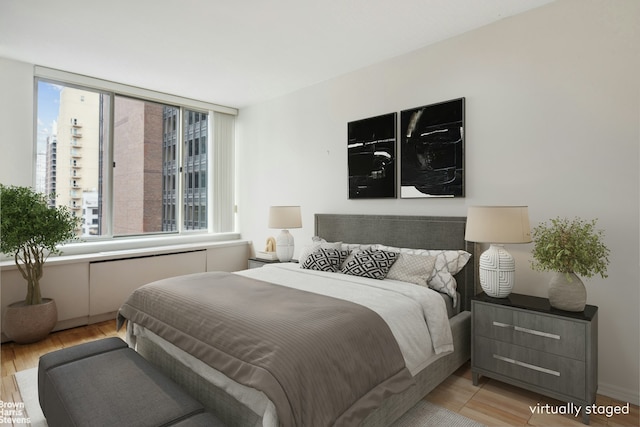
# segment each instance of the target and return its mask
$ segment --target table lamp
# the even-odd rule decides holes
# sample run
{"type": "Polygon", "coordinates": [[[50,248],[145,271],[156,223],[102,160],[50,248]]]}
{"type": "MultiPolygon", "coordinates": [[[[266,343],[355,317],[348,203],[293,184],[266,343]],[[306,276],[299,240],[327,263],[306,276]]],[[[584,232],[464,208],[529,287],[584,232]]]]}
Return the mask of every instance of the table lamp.
{"type": "Polygon", "coordinates": [[[479,261],[479,275],[481,287],[488,296],[502,299],[510,294],[515,282],[515,259],[504,249],[503,244],[518,243],[530,243],[531,239],[528,211],[528,206],[473,206],[468,208],[465,236],[465,240],[475,242],[490,244],[490,248],[481,254],[479,261]]]}
{"type": "Polygon", "coordinates": [[[288,229],[297,228],[301,228],[301,211],[300,206],[270,206],[268,226],[270,228],[283,229],[276,239],[276,252],[278,259],[282,262],[288,262],[293,258],[294,248],[294,237],[289,233],[288,229]]]}

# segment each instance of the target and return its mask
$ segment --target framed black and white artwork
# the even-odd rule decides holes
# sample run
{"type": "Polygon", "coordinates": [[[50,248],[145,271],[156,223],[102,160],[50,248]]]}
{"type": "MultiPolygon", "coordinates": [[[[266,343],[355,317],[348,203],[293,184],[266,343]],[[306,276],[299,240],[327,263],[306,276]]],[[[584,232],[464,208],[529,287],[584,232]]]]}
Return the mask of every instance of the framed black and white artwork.
{"type": "Polygon", "coordinates": [[[465,97],[444,102],[402,111],[400,118],[401,133],[400,138],[400,198],[454,197],[464,197],[464,137],[465,97]]]}
{"type": "Polygon", "coordinates": [[[397,112],[355,121],[348,123],[348,199],[376,198],[396,198],[396,132],[397,112]]]}

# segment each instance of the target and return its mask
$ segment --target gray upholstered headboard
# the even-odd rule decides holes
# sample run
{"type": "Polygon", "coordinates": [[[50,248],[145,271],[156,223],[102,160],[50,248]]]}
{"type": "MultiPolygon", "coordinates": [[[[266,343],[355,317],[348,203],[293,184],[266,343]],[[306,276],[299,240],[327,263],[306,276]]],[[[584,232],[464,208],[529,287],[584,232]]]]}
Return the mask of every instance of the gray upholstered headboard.
{"type": "Polygon", "coordinates": [[[440,217],[418,216],[382,215],[323,214],[315,214],[315,234],[329,241],[342,241],[346,243],[375,243],[398,247],[428,249],[462,249],[472,254],[472,258],[468,263],[456,276],[458,291],[461,295],[461,310],[470,310],[470,299],[475,293],[475,245],[464,240],[466,221],[466,217],[440,217]]]}

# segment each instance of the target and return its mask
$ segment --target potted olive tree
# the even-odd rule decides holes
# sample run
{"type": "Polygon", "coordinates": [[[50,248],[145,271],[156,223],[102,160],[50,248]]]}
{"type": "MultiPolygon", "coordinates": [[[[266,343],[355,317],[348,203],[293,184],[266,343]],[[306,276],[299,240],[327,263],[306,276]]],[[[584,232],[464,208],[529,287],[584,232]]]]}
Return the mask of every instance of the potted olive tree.
{"type": "Polygon", "coordinates": [[[582,281],[579,276],[590,278],[598,274],[603,278],[607,278],[607,272],[609,249],[603,242],[604,232],[596,229],[596,220],[588,221],[577,218],[570,220],[566,218],[555,218],[534,227],[532,237],[534,243],[532,269],[540,271],[551,271],[555,272],[549,283],[549,300],[552,307],[568,311],[583,311],[586,304],[586,290],[582,281]]]}
{"type": "Polygon", "coordinates": [[[47,197],[43,194],[39,193],[28,187],[0,185],[0,252],[12,256],[18,269],[26,282],[27,288],[25,300],[13,303],[7,307],[3,320],[3,328],[6,335],[17,343],[27,343],[39,341],[49,334],[57,322],[57,311],[54,300],[41,297],[40,280],[43,275],[44,264],[50,254],[60,254],[59,244],[76,238],[76,230],[81,220],[73,216],[69,209],[65,206],[49,209],[47,197]]]}

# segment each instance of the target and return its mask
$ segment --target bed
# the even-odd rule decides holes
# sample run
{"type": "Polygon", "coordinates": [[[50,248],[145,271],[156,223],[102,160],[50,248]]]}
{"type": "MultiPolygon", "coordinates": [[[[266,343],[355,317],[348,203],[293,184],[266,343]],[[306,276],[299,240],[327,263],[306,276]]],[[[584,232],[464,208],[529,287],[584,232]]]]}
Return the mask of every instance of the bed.
{"type": "MultiPolygon", "coordinates": [[[[279,301],[287,301],[284,306],[299,306],[289,302],[308,293],[315,286],[321,287],[318,304],[339,299],[341,305],[331,317],[338,319],[364,305],[363,314],[375,313],[363,322],[373,325],[380,317],[385,325],[370,334],[358,334],[366,341],[356,341],[347,325],[357,324],[356,318],[346,317],[342,326],[331,326],[345,335],[344,344],[335,342],[336,354],[353,373],[338,369],[334,372],[328,366],[339,366],[335,361],[325,361],[324,347],[302,351],[300,357],[309,358],[312,367],[325,362],[327,367],[307,370],[320,372],[331,381],[345,381],[364,397],[355,399],[336,420],[334,425],[389,426],[470,358],[470,299],[475,293],[474,245],[464,241],[465,217],[438,217],[369,215],[315,214],[315,234],[328,242],[341,242],[343,249],[348,242],[352,250],[366,244],[376,244],[375,248],[397,253],[421,249],[463,251],[471,258],[455,276],[457,285],[455,294],[446,295],[392,280],[377,280],[349,275],[304,270],[297,264],[282,264],[225,275],[224,280],[229,281],[227,293],[242,301],[257,292],[263,304],[255,304],[255,317],[279,301]],[[394,293],[403,293],[397,299],[402,305],[406,294],[417,295],[416,299],[427,299],[423,294],[437,294],[441,301],[434,303],[431,296],[422,306],[409,302],[404,316],[388,308],[396,296],[389,296],[389,285],[394,293]],[[384,348],[382,356],[392,362],[387,372],[380,367],[365,366],[364,373],[359,370],[366,354],[384,348]],[[405,328],[410,318],[424,315],[428,338],[421,343],[413,339],[423,331],[405,328]],[[446,334],[433,327],[441,318],[441,305],[445,311],[446,334]],[[318,361],[310,359],[318,352],[324,352],[318,361]],[[264,282],[277,283],[273,286],[264,286],[264,282]],[[282,290],[290,285],[297,289],[282,290]],[[366,285],[365,293],[358,290],[366,285]],[[409,310],[418,310],[418,316],[409,310]]],[[[315,406],[331,408],[340,403],[335,391],[345,388],[322,384],[323,379],[315,378],[307,381],[297,374],[268,380],[255,378],[264,376],[262,370],[247,369],[225,345],[225,337],[220,337],[215,349],[198,347],[221,321],[216,318],[210,331],[198,321],[205,316],[192,307],[182,313],[174,308],[168,319],[147,321],[145,309],[132,311],[128,301],[119,312],[119,323],[127,320],[127,339],[136,350],[188,390],[229,426],[319,425],[308,421],[323,414],[313,412],[315,406]],[[282,393],[289,397],[295,395],[291,413],[282,410],[282,393]],[[190,329],[188,342],[175,337],[184,325],[190,329]],[[235,382],[222,372],[238,374],[235,382]],[[329,401],[323,400],[323,389],[329,401]]],[[[242,354],[266,347],[259,339],[258,326],[245,327],[243,318],[233,318],[226,324],[237,324],[244,328],[242,354]],[[255,345],[246,343],[255,338],[255,345]]],[[[204,276],[176,278],[178,286],[196,281],[191,300],[197,300],[208,279],[223,273],[213,273],[204,276]]],[[[277,339],[299,333],[308,316],[301,316],[289,330],[286,325],[275,334],[277,339]]],[[[151,287],[157,292],[176,291],[176,283],[164,281],[151,287]]],[[[169,299],[159,293],[148,297],[152,308],[169,299]]],[[[182,295],[172,294],[168,310],[183,303],[182,295]]],[[[315,336],[315,324],[308,324],[310,329],[299,337],[315,336]]],[[[282,359],[299,350],[294,347],[278,354],[282,359]]],[[[261,361],[273,351],[256,352],[256,360],[261,361]]],[[[269,361],[269,369],[278,370],[277,362],[269,361]]],[[[237,342],[238,332],[228,332],[237,342]]],[[[284,348],[285,344],[278,341],[275,347],[284,348]]],[[[278,362],[287,367],[292,361],[278,362]]],[[[179,292],[192,292],[183,286],[179,292]]]]}

